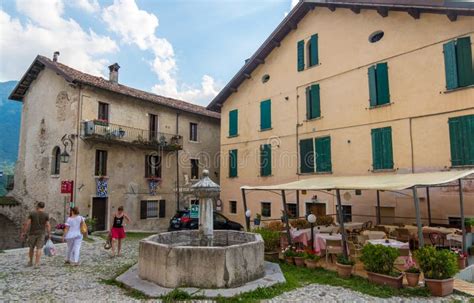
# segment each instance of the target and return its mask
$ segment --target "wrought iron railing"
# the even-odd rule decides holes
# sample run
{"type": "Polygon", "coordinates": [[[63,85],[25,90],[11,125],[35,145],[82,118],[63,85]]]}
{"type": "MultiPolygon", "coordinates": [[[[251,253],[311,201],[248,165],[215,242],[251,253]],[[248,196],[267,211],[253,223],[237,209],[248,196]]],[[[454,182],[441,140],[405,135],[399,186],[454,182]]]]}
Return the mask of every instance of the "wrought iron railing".
{"type": "Polygon", "coordinates": [[[123,143],[151,148],[160,148],[164,150],[181,150],[183,143],[182,136],[174,134],[170,134],[136,128],[120,125],[98,120],[94,120],[90,121],[82,121],[81,137],[84,139],[123,143]]]}

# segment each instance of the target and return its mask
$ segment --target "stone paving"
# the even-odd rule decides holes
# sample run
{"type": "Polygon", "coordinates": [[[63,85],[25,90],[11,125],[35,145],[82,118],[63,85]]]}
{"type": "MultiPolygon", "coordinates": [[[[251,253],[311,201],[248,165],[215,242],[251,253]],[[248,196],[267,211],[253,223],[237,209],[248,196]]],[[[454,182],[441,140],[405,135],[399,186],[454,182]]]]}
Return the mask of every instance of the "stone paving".
{"type": "MultiPolygon", "coordinates": [[[[123,250],[123,256],[111,259],[102,247],[104,241],[97,237],[94,243],[84,242],[81,251],[81,265],[77,267],[65,266],[64,262],[65,244],[57,245],[58,255],[51,257],[42,257],[43,262],[39,269],[26,267],[27,259],[27,249],[12,250],[0,253],[0,302],[29,302],[33,301],[50,302],[127,302],[138,301],[126,295],[126,291],[116,286],[101,283],[101,279],[111,279],[136,262],[138,255],[138,239],[126,239],[123,250]]],[[[427,299],[419,298],[400,298],[380,299],[339,287],[313,284],[281,295],[265,302],[271,303],[302,302],[403,302],[454,302],[468,302],[468,298],[455,295],[444,298],[431,298],[427,299]]]]}

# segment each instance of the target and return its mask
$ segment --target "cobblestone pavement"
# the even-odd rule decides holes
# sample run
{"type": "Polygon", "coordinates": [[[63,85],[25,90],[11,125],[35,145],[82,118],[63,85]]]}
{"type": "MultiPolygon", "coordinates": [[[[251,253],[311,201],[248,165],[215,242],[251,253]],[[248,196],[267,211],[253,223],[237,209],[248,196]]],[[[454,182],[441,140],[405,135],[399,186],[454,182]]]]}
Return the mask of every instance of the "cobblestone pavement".
{"type": "Polygon", "coordinates": [[[466,297],[455,295],[443,298],[410,298],[394,297],[386,299],[377,298],[359,293],[345,288],[325,285],[312,284],[305,287],[297,289],[293,291],[285,293],[270,300],[266,300],[265,303],[295,303],[299,302],[303,303],[340,302],[349,302],[353,303],[364,302],[403,303],[446,302],[469,302],[466,297]]]}
{"type": "MultiPolygon", "coordinates": [[[[26,267],[27,259],[27,249],[10,250],[0,254],[0,302],[23,302],[27,301],[56,302],[129,302],[137,301],[126,295],[126,292],[117,286],[109,285],[99,282],[103,279],[110,279],[122,272],[124,268],[132,265],[136,262],[138,255],[138,239],[126,239],[123,249],[123,256],[111,259],[102,247],[104,241],[97,237],[95,242],[83,242],[81,250],[81,263],[79,267],[65,266],[64,262],[65,244],[57,245],[58,253],[55,257],[42,257],[42,264],[38,270],[31,267],[26,267]]],[[[380,299],[339,287],[313,284],[281,295],[265,302],[271,303],[302,302],[306,303],[317,302],[408,302],[441,302],[466,301],[466,297],[456,296],[441,299],[401,298],[380,299]]]]}

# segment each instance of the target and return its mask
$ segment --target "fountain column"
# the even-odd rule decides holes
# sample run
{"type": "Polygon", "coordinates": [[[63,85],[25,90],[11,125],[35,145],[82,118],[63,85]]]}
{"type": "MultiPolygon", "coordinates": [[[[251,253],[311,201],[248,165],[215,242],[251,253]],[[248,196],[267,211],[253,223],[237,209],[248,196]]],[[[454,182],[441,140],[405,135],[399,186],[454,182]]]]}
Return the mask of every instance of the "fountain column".
{"type": "Polygon", "coordinates": [[[220,191],[220,186],[212,181],[209,177],[209,170],[203,170],[203,178],[191,187],[191,191],[195,196],[199,198],[200,203],[199,216],[199,238],[200,245],[205,246],[213,246],[213,199],[219,195],[220,191]]]}

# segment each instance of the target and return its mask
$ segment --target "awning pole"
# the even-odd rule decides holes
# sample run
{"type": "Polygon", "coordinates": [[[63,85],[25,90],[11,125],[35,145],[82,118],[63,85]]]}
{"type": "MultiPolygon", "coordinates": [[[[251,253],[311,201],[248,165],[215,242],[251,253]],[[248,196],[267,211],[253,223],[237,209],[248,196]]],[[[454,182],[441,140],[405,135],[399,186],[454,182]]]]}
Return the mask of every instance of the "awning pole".
{"type": "Polygon", "coordinates": [[[244,213],[246,225],[246,230],[249,231],[250,231],[250,218],[246,216],[246,211],[248,210],[247,205],[246,198],[245,189],[242,188],[241,191],[242,191],[242,195],[244,207],[244,213]]]}
{"type": "Polygon", "coordinates": [[[283,206],[284,214],[283,216],[286,224],[286,230],[288,239],[288,243],[290,247],[292,244],[291,233],[290,235],[289,220],[288,209],[286,201],[286,197],[285,190],[283,190],[281,191],[282,195],[282,202],[283,206]]]}
{"type": "Polygon", "coordinates": [[[462,180],[460,179],[458,180],[459,184],[459,189],[460,209],[461,222],[462,238],[462,246],[463,252],[467,252],[466,241],[466,236],[464,212],[463,197],[463,193],[462,180]]]}
{"type": "Polygon", "coordinates": [[[424,246],[423,232],[421,219],[420,214],[419,199],[417,193],[417,188],[415,185],[413,188],[413,195],[415,207],[416,216],[416,220],[418,231],[418,236],[419,246],[420,248],[424,246]]]}
{"type": "Polygon", "coordinates": [[[296,218],[299,218],[300,216],[300,203],[299,194],[299,190],[296,190],[296,218]]]}
{"type": "Polygon", "coordinates": [[[348,258],[347,253],[347,248],[346,233],[343,220],[343,211],[341,202],[340,191],[339,189],[336,189],[336,193],[338,208],[339,225],[341,230],[343,251],[343,255],[348,258]]]}
{"type": "Polygon", "coordinates": [[[377,217],[376,219],[377,225],[380,225],[381,223],[381,218],[380,201],[380,194],[379,190],[376,191],[377,203],[377,208],[376,213],[377,217]]]}
{"type": "Polygon", "coordinates": [[[431,226],[432,224],[431,210],[430,199],[430,194],[429,187],[426,187],[427,204],[428,218],[428,225],[431,226]]]}

